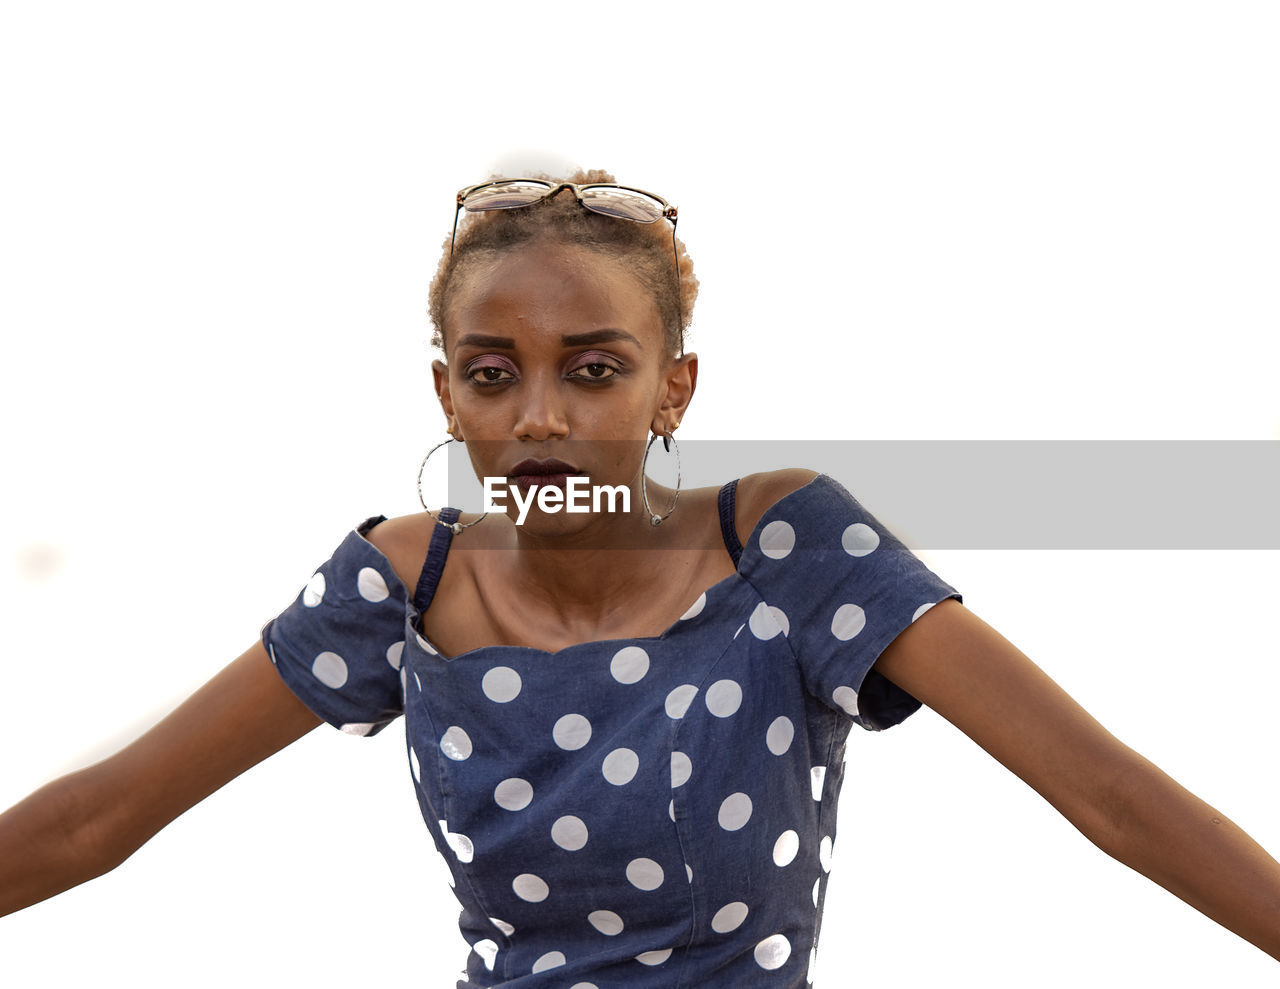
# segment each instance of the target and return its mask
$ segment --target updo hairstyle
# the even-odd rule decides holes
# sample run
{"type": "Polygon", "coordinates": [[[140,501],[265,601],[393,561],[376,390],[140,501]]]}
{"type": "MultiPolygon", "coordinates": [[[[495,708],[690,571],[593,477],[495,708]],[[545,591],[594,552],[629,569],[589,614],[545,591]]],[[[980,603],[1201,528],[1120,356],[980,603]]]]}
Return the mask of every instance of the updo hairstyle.
{"type": "MultiPolygon", "coordinates": [[[[502,252],[543,238],[566,244],[580,246],[624,262],[628,271],[652,294],[664,329],[666,350],[672,359],[682,352],[699,286],[683,242],[676,241],[680,275],[678,281],[672,257],[672,233],[669,220],[641,223],[594,213],[580,205],[568,189],[526,207],[475,212],[462,211],[452,257],[449,252],[449,239],[444,240],[443,253],[429,291],[429,314],[433,327],[431,343],[443,351],[448,308],[452,291],[465,276],[466,269],[478,262],[491,261],[502,252]]],[[[557,184],[565,180],[576,184],[616,182],[613,176],[602,170],[580,171],[564,180],[537,173],[529,176],[557,184]]]]}

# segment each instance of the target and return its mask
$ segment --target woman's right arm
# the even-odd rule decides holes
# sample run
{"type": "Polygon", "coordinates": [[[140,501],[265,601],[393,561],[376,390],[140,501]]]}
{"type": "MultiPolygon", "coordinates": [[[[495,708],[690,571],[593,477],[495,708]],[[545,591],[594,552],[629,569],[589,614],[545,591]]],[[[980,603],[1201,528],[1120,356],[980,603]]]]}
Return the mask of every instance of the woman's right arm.
{"type": "Polygon", "coordinates": [[[286,686],[274,668],[260,640],[145,734],[110,758],[47,784],[0,815],[0,917],[30,905],[112,870],[171,821],[240,774],[322,723],[286,686]]]}

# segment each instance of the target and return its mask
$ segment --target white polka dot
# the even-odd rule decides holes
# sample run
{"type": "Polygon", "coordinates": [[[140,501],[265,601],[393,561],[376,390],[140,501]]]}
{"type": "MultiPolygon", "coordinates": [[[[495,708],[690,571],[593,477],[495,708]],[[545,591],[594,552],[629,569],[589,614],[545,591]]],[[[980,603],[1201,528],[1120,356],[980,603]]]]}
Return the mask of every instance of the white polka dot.
{"type": "Polygon", "coordinates": [[[686,864],[685,867],[686,868],[687,880],[690,885],[693,881],[693,872],[690,865],[686,864]]]}
{"type": "Polygon", "coordinates": [[[665,962],[672,955],[672,949],[664,949],[648,951],[636,956],[636,960],[641,963],[650,966],[656,966],[665,962]]]}
{"type": "Polygon", "coordinates": [[[773,859],[775,864],[780,867],[784,867],[790,864],[795,858],[799,849],[799,836],[795,830],[787,830],[782,833],[775,843],[773,850],[773,859]]]}
{"type": "Polygon", "coordinates": [[[934,602],[928,602],[917,608],[912,617],[912,622],[915,621],[934,606],[934,602]]]}
{"type": "Polygon", "coordinates": [[[694,618],[704,609],[706,602],[706,594],[704,591],[681,617],[680,620],[686,620],[694,618]]]}
{"type": "Polygon", "coordinates": [[[340,726],[340,730],[345,733],[357,736],[368,736],[376,726],[376,723],[345,723],[340,726]]]}
{"type": "Polygon", "coordinates": [[[731,932],[739,927],[748,915],[748,906],[742,902],[732,902],[720,908],[713,917],[711,923],[712,930],[722,934],[731,932]]]}
{"type": "Polygon", "coordinates": [[[480,956],[487,970],[492,971],[498,951],[498,945],[492,939],[484,939],[477,942],[473,947],[474,951],[480,956]]]}
{"type": "Polygon", "coordinates": [[[557,746],[565,750],[576,750],[586,746],[592,734],[592,727],[588,719],[581,715],[575,713],[565,715],[558,719],[553,727],[553,738],[557,746]]]}
{"type": "Polygon", "coordinates": [[[770,640],[780,633],[786,635],[789,628],[789,622],[784,612],[779,608],[760,602],[749,616],[748,625],[751,632],[758,640],[770,640]]]}
{"type": "Polygon", "coordinates": [[[722,802],[718,814],[718,821],[721,828],[727,831],[736,831],[742,828],[749,820],[752,812],[752,804],[750,798],[744,793],[739,792],[730,795],[722,802]]]}
{"type": "Polygon", "coordinates": [[[878,547],[880,540],[879,536],[873,528],[863,523],[855,523],[850,525],[843,531],[841,539],[842,546],[845,552],[854,557],[860,557],[868,555],[878,547]]]}
{"type": "Polygon", "coordinates": [[[579,982],[570,987],[570,989],[599,989],[595,984],[586,982],[579,982]]]}
{"type": "Polygon", "coordinates": [[[544,901],[549,894],[549,889],[546,883],[538,876],[526,873],[518,875],[512,882],[512,888],[516,895],[525,901],[534,903],[544,901]]]}
{"type": "Polygon", "coordinates": [[[610,671],[615,680],[623,684],[634,684],[645,676],[649,668],[650,661],[647,653],[643,648],[636,646],[627,646],[618,651],[611,660],[610,671]]]}
{"type": "Polygon", "coordinates": [[[738,683],[730,679],[722,679],[711,685],[705,693],[705,702],[708,709],[713,715],[722,718],[731,716],[739,709],[742,699],[742,690],[738,683]]]}
{"type": "Polygon", "coordinates": [[[326,589],[326,583],[324,574],[317,572],[310,579],[304,588],[302,596],[303,604],[307,607],[314,608],[320,604],[326,589]]]}
{"type": "Polygon", "coordinates": [[[791,950],[790,943],[783,934],[775,934],[759,942],[754,949],[754,956],[758,965],[765,970],[776,970],[786,963],[790,956],[791,950]]]}
{"type": "Polygon", "coordinates": [[[425,652],[431,655],[438,655],[437,650],[420,634],[415,632],[415,638],[420,648],[425,652]]]}
{"type": "Polygon", "coordinates": [[[738,627],[734,634],[733,638],[736,639],[744,627],[746,627],[744,623],[738,627]]]}
{"type": "Polygon", "coordinates": [[[667,695],[664,706],[668,717],[677,720],[683,718],[698,691],[697,685],[689,684],[684,684],[675,688],[667,695]]]}
{"type": "Polygon", "coordinates": [[[499,783],[494,791],[494,800],[502,808],[513,812],[522,810],[528,806],[533,797],[533,788],[526,780],[519,778],[508,778],[499,783]]]}
{"type": "Polygon", "coordinates": [[[510,924],[504,921],[494,917],[490,917],[489,921],[505,935],[509,937],[515,933],[515,928],[510,924]]]}
{"type": "Polygon", "coordinates": [[[619,748],[610,752],[605,758],[602,765],[602,771],[606,780],[615,785],[625,785],[633,779],[638,769],[638,756],[634,751],[627,748],[619,748]]]}
{"type": "Polygon", "coordinates": [[[387,649],[386,654],[387,660],[393,669],[401,670],[403,652],[405,644],[403,640],[394,643],[387,649]]]}
{"type": "Polygon", "coordinates": [[[375,603],[385,600],[390,595],[383,576],[376,569],[369,567],[364,567],[357,573],[357,589],[360,596],[369,601],[375,603]]]}
{"type": "Polygon", "coordinates": [[[829,872],[831,867],[833,847],[833,843],[830,836],[824,836],[821,840],[819,850],[819,858],[820,864],[824,872],[829,872]]]}
{"type": "Polygon", "coordinates": [[[455,761],[463,761],[469,758],[473,750],[472,742],[465,730],[458,726],[450,726],[440,740],[440,748],[447,757],[455,761]]]}
{"type": "Polygon", "coordinates": [[[847,641],[853,638],[863,630],[866,624],[866,618],[865,611],[858,605],[851,603],[842,604],[835,612],[831,624],[831,632],[838,640],[847,641]]]}
{"type": "Polygon", "coordinates": [[[676,819],[674,809],[674,798],[669,803],[669,811],[668,811],[670,819],[674,822],[676,819]]]}
{"type": "Polygon", "coordinates": [[[561,951],[552,951],[544,954],[537,959],[533,964],[531,970],[532,973],[538,973],[550,969],[562,966],[566,963],[566,957],[561,951]]]}
{"type": "Polygon", "coordinates": [[[692,768],[691,761],[687,754],[679,751],[673,751],[670,762],[671,776],[671,784],[673,789],[684,785],[691,776],[692,768]]]}
{"type": "Polygon", "coordinates": [[[471,862],[474,856],[474,845],[465,834],[446,832],[446,842],[454,852],[459,861],[465,864],[471,862]]]}
{"type": "Polygon", "coordinates": [[[833,691],[832,698],[835,704],[852,716],[859,715],[857,692],[850,686],[839,686],[833,691]]]}
{"type": "Polygon", "coordinates": [[[402,699],[407,698],[407,668],[402,666],[400,670],[401,695],[402,699]]]}
{"type": "Polygon", "coordinates": [[[818,903],[820,890],[821,878],[815,880],[812,892],[812,897],[813,903],[816,909],[818,903]]]}
{"type": "Polygon", "coordinates": [[[497,703],[506,703],[511,701],[520,693],[522,684],[519,674],[513,669],[503,666],[498,666],[489,670],[482,679],[482,690],[489,699],[497,703]]]}
{"type": "Polygon", "coordinates": [[[796,539],[795,532],[792,526],[785,521],[775,520],[764,527],[760,534],[759,541],[761,552],[766,556],[772,559],[781,559],[789,555],[794,547],[796,539]]]}
{"type": "Polygon", "coordinates": [[[409,750],[409,759],[411,767],[411,772],[416,782],[421,783],[420,763],[415,750],[410,745],[409,750]]]}
{"type": "Polygon", "coordinates": [[[785,754],[789,749],[793,741],[795,730],[793,722],[787,716],[779,716],[770,725],[766,734],[766,744],[770,752],[778,756],[785,754]]]}
{"type": "MultiPolygon", "coordinates": [[[[416,672],[413,674],[414,678],[416,687],[420,694],[422,689],[420,680],[416,672]]],[[[402,682],[403,680],[404,668],[402,668],[402,682]]]]}
{"type": "Polygon", "coordinates": [[[312,666],[313,675],[323,684],[333,689],[340,689],[348,680],[348,671],[346,663],[338,654],[326,651],[316,656],[312,666]]]}
{"type": "Polygon", "coordinates": [[[816,945],[811,948],[809,960],[809,966],[806,977],[807,984],[813,984],[814,970],[816,967],[817,958],[816,945]]]}
{"type": "Polygon", "coordinates": [[[570,851],[576,851],[584,847],[588,839],[588,830],[582,820],[575,816],[567,815],[559,818],[552,824],[551,835],[555,844],[563,849],[570,851]]]}
{"type": "Polygon", "coordinates": [[[624,927],[622,919],[617,913],[607,910],[597,910],[588,915],[588,921],[597,931],[608,936],[615,936],[623,931],[624,927]]]}
{"type": "Polygon", "coordinates": [[[665,877],[664,872],[660,864],[651,859],[642,857],[633,860],[626,866],[626,875],[629,882],[638,889],[645,891],[655,890],[662,885],[665,877]]]}
{"type": "Polygon", "coordinates": [[[811,791],[813,800],[818,801],[822,798],[827,768],[826,766],[815,766],[811,768],[811,791]]]}

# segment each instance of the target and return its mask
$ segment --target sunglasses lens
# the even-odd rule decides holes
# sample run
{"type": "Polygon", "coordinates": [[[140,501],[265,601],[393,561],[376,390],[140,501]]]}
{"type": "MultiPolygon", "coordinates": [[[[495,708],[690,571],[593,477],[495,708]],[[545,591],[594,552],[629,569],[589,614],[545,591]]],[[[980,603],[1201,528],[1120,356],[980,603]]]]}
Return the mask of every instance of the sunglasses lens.
{"type": "Polygon", "coordinates": [[[551,188],[550,184],[534,181],[523,180],[490,185],[469,193],[463,201],[463,206],[469,211],[480,211],[513,208],[528,206],[544,197],[551,188]]]}
{"type": "Polygon", "coordinates": [[[613,188],[589,188],[581,189],[583,205],[590,210],[605,215],[645,223],[651,223],[663,218],[663,207],[662,203],[644,194],[613,188]]]}

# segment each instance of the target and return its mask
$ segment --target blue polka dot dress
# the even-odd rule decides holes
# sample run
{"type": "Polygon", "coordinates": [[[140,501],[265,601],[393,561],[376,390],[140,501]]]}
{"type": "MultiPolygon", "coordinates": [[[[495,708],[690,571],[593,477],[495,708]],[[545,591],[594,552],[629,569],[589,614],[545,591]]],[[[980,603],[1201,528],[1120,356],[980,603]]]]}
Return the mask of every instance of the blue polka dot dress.
{"type": "Polygon", "coordinates": [[[319,717],[349,733],[371,736],[403,713],[412,782],[429,831],[452,870],[463,936],[471,948],[460,988],[671,989],[675,987],[804,988],[816,944],[832,851],[847,735],[854,723],[869,731],[891,727],[920,707],[918,701],[870,669],[876,658],[905,627],[943,598],[960,598],[830,477],[822,474],[770,507],[742,547],[733,526],[734,481],[720,490],[721,527],[738,571],[701,593],[680,619],[658,637],[585,642],[554,652],[498,644],[446,658],[418,631],[453,536],[437,525],[420,583],[412,595],[364,535],[383,518],[373,517],[351,532],[287,610],[264,627],[263,640],[283,680],[319,717]]]}

